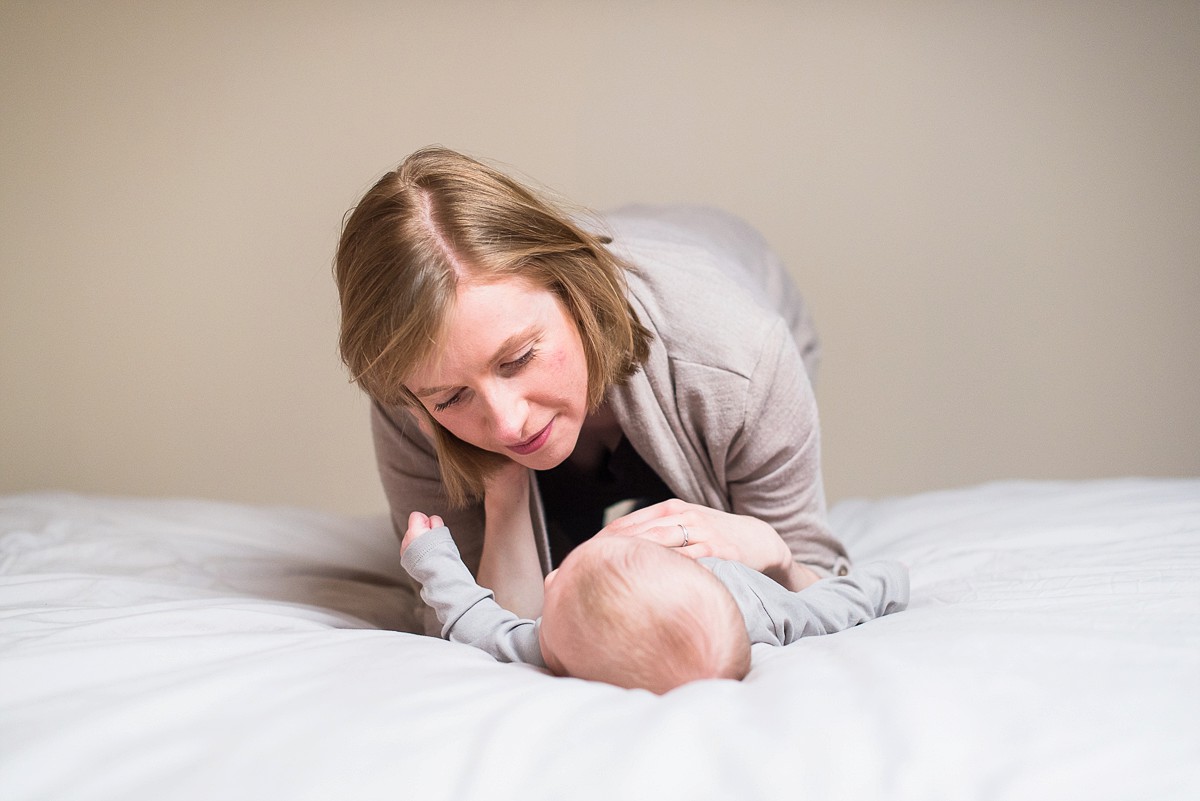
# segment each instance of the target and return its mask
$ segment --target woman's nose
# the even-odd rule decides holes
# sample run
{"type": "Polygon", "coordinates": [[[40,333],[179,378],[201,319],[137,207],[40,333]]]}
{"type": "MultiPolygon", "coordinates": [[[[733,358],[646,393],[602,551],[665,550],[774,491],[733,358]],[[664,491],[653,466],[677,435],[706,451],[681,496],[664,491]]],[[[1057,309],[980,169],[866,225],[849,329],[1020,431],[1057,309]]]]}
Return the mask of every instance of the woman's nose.
{"type": "Polygon", "coordinates": [[[497,387],[487,394],[486,402],[489,426],[498,440],[505,444],[514,444],[521,441],[527,435],[524,431],[528,406],[523,395],[512,387],[497,387]]]}

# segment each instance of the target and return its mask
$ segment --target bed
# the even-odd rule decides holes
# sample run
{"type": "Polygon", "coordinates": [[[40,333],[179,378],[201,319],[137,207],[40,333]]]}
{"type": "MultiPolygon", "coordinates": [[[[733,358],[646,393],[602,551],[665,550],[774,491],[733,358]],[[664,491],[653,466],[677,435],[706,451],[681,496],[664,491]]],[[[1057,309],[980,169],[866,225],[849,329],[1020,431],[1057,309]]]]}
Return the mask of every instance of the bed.
{"type": "Polygon", "coordinates": [[[912,566],[912,601],[908,611],[781,649],[755,645],[753,670],[746,681],[693,683],[665,696],[549,676],[531,667],[501,664],[465,646],[407,633],[397,605],[398,545],[383,518],[351,518],[301,509],[63,494],[27,494],[0,498],[0,799],[94,799],[322,799],[738,799],[1023,799],[1200,799],[1200,479],[1130,479],[1082,482],[1004,482],[905,497],[841,502],[830,515],[855,559],[898,558],[912,566]]]}

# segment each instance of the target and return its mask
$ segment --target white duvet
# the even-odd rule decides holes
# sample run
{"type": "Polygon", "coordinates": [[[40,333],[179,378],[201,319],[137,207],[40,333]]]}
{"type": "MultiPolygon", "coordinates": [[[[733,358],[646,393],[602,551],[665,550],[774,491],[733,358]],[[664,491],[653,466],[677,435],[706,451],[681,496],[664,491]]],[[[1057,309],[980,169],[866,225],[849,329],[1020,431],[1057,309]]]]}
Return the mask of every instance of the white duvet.
{"type": "Polygon", "coordinates": [[[0,799],[245,800],[490,799],[851,799],[1022,799],[1200,799],[1200,480],[1126,480],[1074,483],[1016,482],[834,507],[831,520],[856,560],[896,557],[912,567],[910,610],[834,635],[807,639],[785,649],[756,646],[754,668],[746,681],[694,683],[664,697],[546,675],[529,667],[500,664],[465,646],[401,632],[392,586],[399,569],[396,541],[383,519],[352,519],[290,509],[49,494],[0,497],[0,799]]]}

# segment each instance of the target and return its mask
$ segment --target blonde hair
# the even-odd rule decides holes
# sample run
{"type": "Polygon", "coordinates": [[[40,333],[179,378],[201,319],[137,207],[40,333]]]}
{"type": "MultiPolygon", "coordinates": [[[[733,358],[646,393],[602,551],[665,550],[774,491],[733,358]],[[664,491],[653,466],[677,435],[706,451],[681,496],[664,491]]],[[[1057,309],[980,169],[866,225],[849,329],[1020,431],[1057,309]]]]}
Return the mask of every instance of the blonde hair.
{"type": "Polygon", "coordinates": [[[368,190],[345,220],[334,268],[341,306],[340,353],[354,381],[376,401],[385,405],[406,405],[423,417],[434,436],[447,497],[456,506],[482,496],[485,476],[507,458],[463,442],[439,425],[403,383],[412,372],[437,354],[460,279],[523,279],[558,296],[579,329],[588,368],[588,408],[596,409],[609,387],[633,376],[648,357],[651,333],[639,322],[626,297],[625,266],[605,246],[606,238],[586,231],[548,201],[506,175],[478,161],[440,146],[417,151],[368,190]]]}
{"type": "Polygon", "coordinates": [[[586,541],[566,558],[554,592],[548,598],[542,624],[547,635],[565,646],[554,651],[567,675],[634,688],[648,689],[660,694],[691,681],[716,678],[740,680],[750,671],[750,642],[743,617],[731,593],[709,570],[686,556],[647,540],[609,537],[586,541]]]}

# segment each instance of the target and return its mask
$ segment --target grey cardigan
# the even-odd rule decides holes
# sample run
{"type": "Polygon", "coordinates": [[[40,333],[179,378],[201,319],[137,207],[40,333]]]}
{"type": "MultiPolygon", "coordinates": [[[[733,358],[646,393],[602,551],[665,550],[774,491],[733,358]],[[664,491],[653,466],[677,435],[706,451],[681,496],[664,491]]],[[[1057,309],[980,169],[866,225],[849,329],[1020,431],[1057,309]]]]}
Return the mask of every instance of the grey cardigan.
{"type": "MultiPolygon", "coordinates": [[[[737,218],[708,207],[624,207],[603,219],[611,250],[633,268],[627,274],[630,303],[639,318],[655,335],[644,368],[623,385],[611,388],[607,398],[632,446],[680,499],[728,512],[754,516],[772,525],[797,559],[823,575],[844,574],[850,565],[845,549],[828,528],[821,472],[819,422],[810,377],[817,363],[820,348],[804,304],[780,261],[756,231],[737,218]]],[[[375,404],[371,416],[377,463],[397,535],[403,535],[411,510],[440,515],[450,528],[469,570],[477,571],[483,543],[483,504],[450,510],[443,491],[434,449],[405,408],[375,404]]],[[[532,504],[535,532],[544,573],[551,569],[543,511],[534,480],[532,504]]],[[[440,627],[411,584],[408,600],[415,629],[434,634],[440,627]]]]}
{"type": "MultiPolygon", "coordinates": [[[[898,562],[880,561],[861,566],[847,576],[824,579],[799,592],[791,592],[764,575],[739,563],[715,558],[701,558],[699,562],[709,568],[733,596],[743,616],[751,643],[764,643],[777,646],[787,645],[802,637],[831,634],[906,608],[909,600],[908,570],[898,562]]],[[[421,595],[436,613],[442,638],[480,648],[499,661],[524,663],[546,668],[538,632],[541,620],[523,619],[496,604],[493,593],[477,584],[461,560],[449,530],[444,525],[423,534],[401,555],[404,568],[422,586],[421,595]]]]}

